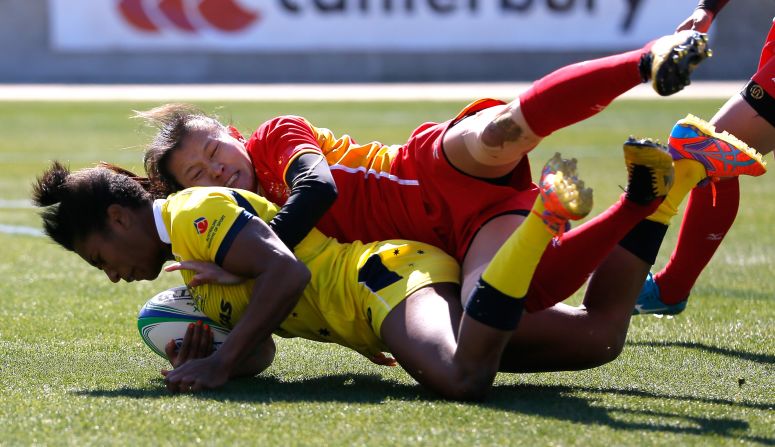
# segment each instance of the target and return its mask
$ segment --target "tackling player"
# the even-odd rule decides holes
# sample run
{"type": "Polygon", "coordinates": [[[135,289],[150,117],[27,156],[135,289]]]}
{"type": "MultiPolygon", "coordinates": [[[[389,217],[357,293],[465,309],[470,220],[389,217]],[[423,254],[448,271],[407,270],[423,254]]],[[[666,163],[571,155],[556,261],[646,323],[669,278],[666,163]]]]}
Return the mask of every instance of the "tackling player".
{"type": "MultiPolygon", "coordinates": [[[[500,246],[524,218],[536,195],[526,155],[548,134],[596,114],[618,96],[647,79],[664,96],[682,89],[695,65],[708,55],[704,35],[687,32],[658,39],[638,50],[565,67],[535,82],[533,86],[508,105],[496,100],[478,100],[446,123],[424,123],[413,132],[406,144],[391,146],[376,142],[358,145],[348,136],[337,137],[327,129],[314,126],[302,117],[282,116],[264,123],[248,140],[213,119],[175,105],[138,114],[159,126],[160,131],[146,150],[146,172],[173,192],[183,187],[212,185],[238,187],[258,192],[283,207],[271,227],[290,248],[314,227],[342,241],[406,238],[438,246],[461,262],[463,275],[461,299],[465,299],[500,246]]],[[[652,212],[624,197],[606,216],[563,235],[563,244],[548,248],[528,293],[538,298],[530,302],[547,304],[535,309],[547,307],[581,287],[602,258],[593,258],[586,253],[607,253],[608,249],[596,250],[600,244],[610,249],[627,233],[627,229],[652,212]],[[565,271],[564,281],[555,280],[555,271],[565,271]]]]}

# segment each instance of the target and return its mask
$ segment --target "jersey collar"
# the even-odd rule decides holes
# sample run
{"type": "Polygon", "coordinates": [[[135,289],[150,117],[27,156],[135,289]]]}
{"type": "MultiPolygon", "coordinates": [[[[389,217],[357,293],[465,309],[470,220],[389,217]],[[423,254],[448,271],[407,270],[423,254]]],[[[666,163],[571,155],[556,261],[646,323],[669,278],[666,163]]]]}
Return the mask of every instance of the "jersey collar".
{"type": "Polygon", "coordinates": [[[162,213],[162,207],[166,200],[162,199],[156,199],[153,203],[153,209],[154,219],[157,231],[161,241],[167,244],[171,244],[171,239],[163,220],[162,213]]]}

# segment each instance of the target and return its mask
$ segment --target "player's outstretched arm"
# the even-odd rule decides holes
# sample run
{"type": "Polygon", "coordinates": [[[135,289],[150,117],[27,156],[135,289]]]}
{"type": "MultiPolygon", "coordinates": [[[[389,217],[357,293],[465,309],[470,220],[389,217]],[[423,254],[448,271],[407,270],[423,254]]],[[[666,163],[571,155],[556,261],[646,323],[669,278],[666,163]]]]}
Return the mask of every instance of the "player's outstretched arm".
{"type": "Polygon", "coordinates": [[[219,350],[206,358],[192,360],[167,373],[165,379],[168,389],[174,392],[187,392],[219,387],[226,383],[257,348],[260,340],[268,340],[271,334],[290,313],[298,301],[310,278],[310,272],[260,219],[252,218],[238,233],[225,256],[223,266],[227,271],[238,276],[255,279],[250,301],[239,321],[219,350]]]}

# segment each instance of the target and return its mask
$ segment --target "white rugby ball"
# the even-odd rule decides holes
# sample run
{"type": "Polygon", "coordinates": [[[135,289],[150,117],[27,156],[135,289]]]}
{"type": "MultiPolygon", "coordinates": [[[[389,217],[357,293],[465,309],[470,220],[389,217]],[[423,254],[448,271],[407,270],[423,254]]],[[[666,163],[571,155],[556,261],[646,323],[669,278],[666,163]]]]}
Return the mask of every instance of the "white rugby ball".
{"type": "Polygon", "coordinates": [[[220,326],[209,318],[196,307],[194,300],[185,286],[179,286],[163,291],[152,298],[140,309],[138,317],[138,328],[141,337],[147,346],[157,354],[166,359],[165,346],[173,338],[178,348],[180,347],[189,324],[200,320],[211,327],[214,340],[214,349],[218,349],[228,336],[229,330],[220,326]]]}

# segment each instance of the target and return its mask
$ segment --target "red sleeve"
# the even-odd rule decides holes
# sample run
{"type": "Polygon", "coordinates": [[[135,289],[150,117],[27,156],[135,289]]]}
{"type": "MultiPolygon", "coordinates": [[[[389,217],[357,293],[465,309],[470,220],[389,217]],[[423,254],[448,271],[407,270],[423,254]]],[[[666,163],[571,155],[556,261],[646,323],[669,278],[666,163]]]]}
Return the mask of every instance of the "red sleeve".
{"type": "Polygon", "coordinates": [[[287,197],[287,193],[282,193],[279,189],[286,190],[285,174],[291,162],[304,153],[313,152],[322,153],[312,126],[304,118],[296,116],[280,116],[263,123],[251,136],[246,145],[248,153],[253,163],[257,177],[268,198],[276,203],[283,203],[287,197]]]}

